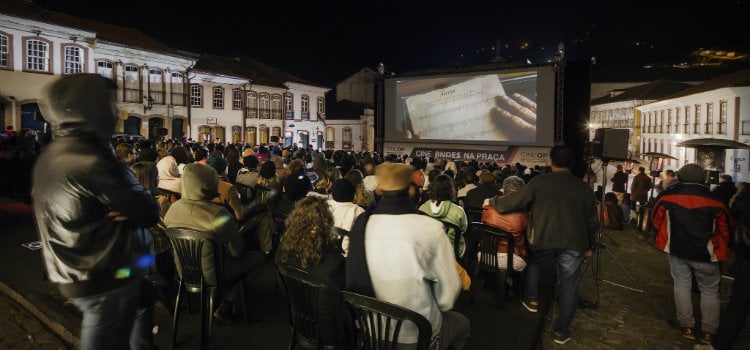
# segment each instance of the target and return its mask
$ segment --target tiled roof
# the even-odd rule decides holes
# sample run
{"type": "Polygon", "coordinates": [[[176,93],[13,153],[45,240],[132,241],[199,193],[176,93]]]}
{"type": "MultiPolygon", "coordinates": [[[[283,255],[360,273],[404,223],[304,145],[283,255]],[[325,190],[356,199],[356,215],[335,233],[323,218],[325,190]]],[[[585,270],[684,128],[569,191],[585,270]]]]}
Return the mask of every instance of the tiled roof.
{"type": "Polygon", "coordinates": [[[675,98],[723,88],[732,87],[750,86],[750,69],[744,69],[712,79],[666,97],[669,98],[675,98]]]}
{"type": "Polygon", "coordinates": [[[363,115],[364,110],[368,106],[365,104],[344,99],[342,100],[326,104],[326,120],[355,119],[359,119],[361,115],[363,115]]]}
{"type": "Polygon", "coordinates": [[[662,79],[654,82],[640,85],[625,89],[623,89],[623,92],[614,96],[606,95],[606,96],[591,100],[591,105],[597,105],[624,101],[641,100],[658,100],[686,89],[690,88],[692,85],[675,81],[662,79]]]}
{"type": "Polygon", "coordinates": [[[2,0],[0,3],[0,13],[31,20],[85,30],[92,31],[96,33],[98,39],[104,41],[131,47],[139,48],[156,52],[181,56],[185,56],[176,50],[137,30],[110,24],[67,15],[47,10],[37,5],[30,0],[2,0]]]}
{"type": "Polygon", "coordinates": [[[249,79],[255,84],[273,87],[285,88],[284,82],[291,82],[315,86],[320,86],[315,84],[308,82],[303,79],[277,69],[244,56],[239,56],[232,58],[222,57],[214,55],[202,55],[193,70],[200,72],[218,74],[249,79]]]}

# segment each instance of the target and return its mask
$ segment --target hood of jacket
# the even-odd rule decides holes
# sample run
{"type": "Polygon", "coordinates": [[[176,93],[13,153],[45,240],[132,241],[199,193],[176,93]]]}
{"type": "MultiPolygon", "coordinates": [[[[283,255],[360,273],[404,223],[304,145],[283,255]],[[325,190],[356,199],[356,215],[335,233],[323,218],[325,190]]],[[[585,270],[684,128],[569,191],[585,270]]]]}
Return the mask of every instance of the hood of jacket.
{"type": "Polygon", "coordinates": [[[40,104],[40,108],[46,121],[50,123],[56,135],[63,136],[74,134],[92,134],[108,144],[114,131],[117,120],[116,109],[114,102],[114,98],[117,88],[114,82],[97,74],[74,74],[64,76],[55,80],[46,87],[43,100],[40,104]]]}
{"type": "Polygon", "coordinates": [[[429,216],[438,218],[445,217],[450,209],[451,202],[446,200],[441,201],[438,206],[434,200],[430,200],[426,202],[429,204],[429,210],[424,212],[429,216]]]}
{"type": "Polygon", "coordinates": [[[218,187],[218,174],[212,167],[198,163],[193,163],[185,166],[182,176],[182,198],[189,200],[205,200],[209,201],[218,196],[219,196],[218,187]]]}

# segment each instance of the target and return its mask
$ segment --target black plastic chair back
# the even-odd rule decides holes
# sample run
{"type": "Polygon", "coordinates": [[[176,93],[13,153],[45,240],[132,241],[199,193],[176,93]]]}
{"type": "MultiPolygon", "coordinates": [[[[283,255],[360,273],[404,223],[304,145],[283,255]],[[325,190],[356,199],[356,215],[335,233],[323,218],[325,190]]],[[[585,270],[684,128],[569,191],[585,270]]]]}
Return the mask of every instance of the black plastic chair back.
{"type": "Polygon", "coordinates": [[[483,214],[483,208],[479,207],[466,207],[465,210],[466,215],[469,222],[481,222],[482,212],[483,214]]]}
{"type": "MultiPolygon", "coordinates": [[[[207,348],[212,328],[212,315],[214,308],[216,290],[219,286],[228,281],[224,281],[223,261],[224,255],[224,247],[214,236],[207,233],[185,228],[168,228],[164,231],[169,238],[173,253],[177,260],[177,265],[179,284],[173,312],[173,337],[172,342],[173,348],[176,342],[182,291],[201,295],[201,348],[207,348]],[[205,278],[204,271],[214,268],[216,280],[210,281],[205,278]],[[204,249],[213,253],[213,259],[203,260],[204,249]],[[213,265],[204,267],[204,263],[213,265]]],[[[241,306],[244,318],[247,319],[246,307],[243,296],[241,306]]],[[[244,284],[240,276],[240,293],[244,296],[244,284]]]]}
{"type": "Polygon", "coordinates": [[[289,264],[277,262],[276,265],[286,293],[287,303],[292,331],[292,337],[290,342],[289,349],[294,349],[301,341],[303,345],[311,346],[317,349],[321,349],[326,345],[336,345],[334,344],[322,344],[321,333],[321,327],[328,327],[320,323],[320,315],[318,307],[320,298],[325,297],[324,293],[328,291],[330,295],[336,295],[338,290],[332,287],[325,281],[312,275],[305,271],[289,264]]]}
{"type": "Polygon", "coordinates": [[[414,323],[418,330],[417,350],[425,350],[430,348],[432,337],[432,327],[428,320],[422,315],[412,310],[367,296],[347,291],[341,291],[342,297],[352,313],[359,330],[362,348],[372,350],[389,350],[397,348],[399,334],[403,325],[407,321],[414,323]]]}
{"type": "Polygon", "coordinates": [[[474,281],[477,277],[480,269],[492,273],[498,273],[498,281],[497,286],[500,299],[504,298],[508,287],[511,282],[507,279],[515,272],[513,269],[513,251],[515,240],[512,234],[499,228],[479,222],[471,222],[469,226],[478,240],[477,245],[478,253],[471,259],[475,259],[474,281]],[[498,246],[502,243],[507,244],[507,267],[503,269],[499,266],[497,254],[498,252],[498,246]]]}

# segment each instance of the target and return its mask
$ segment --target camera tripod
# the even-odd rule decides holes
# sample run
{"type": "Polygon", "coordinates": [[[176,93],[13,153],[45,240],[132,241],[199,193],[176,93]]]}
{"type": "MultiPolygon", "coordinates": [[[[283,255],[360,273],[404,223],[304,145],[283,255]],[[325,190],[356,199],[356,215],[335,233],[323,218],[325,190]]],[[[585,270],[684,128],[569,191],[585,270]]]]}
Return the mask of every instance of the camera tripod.
{"type": "MultiPolygon", "coordinates": [[[[657,310],[662,313],[661,309],[657,305],[652,297],[625,268],[607,248],[606,244],[603,243],[602,239],[606,234],[604,228],[604,212],[606,204],[604,200],[606,191],[608,160],[602,160],[602,174],[603,178],[602,183],[602,189],[599,208],[599,229],[597,233],[597,239],[594,248],[593,255],[584,261],[585,266],[578,281],[579,284],[590,267],[593,274],[595,289],[595,301],[590,301],[578,298],[579,308],[597,308],[600,304],[600,282],[604,282],[611,285],[646,294],[657,310]],[[601,267],[601,259],[603,250],[624,273],[636,287],[632,287],[602,278],[601,267]]],[[[616,242],[611,240],[618,246],[616,242]]]]}

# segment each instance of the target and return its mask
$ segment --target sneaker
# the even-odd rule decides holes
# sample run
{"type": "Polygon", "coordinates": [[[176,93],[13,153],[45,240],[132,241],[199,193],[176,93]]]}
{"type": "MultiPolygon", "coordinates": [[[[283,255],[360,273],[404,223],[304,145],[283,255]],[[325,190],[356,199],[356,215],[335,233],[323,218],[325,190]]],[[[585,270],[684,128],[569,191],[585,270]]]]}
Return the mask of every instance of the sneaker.
{"type": "Polygon", "coordinates": [[[683,337],[690,340],[696,340],[694,330],[692,327],[682,327],[681,330],[680,330],[683,337]]]}
{"type": "Polygon", "coordinates": [[[536,301],[530,301],[522,300],[521,302],[524,307],[530,312],[535,313],[538,311],[538,302],[536,301]]]}
{"type": "Polygon", "coordinates": [[[700,341],[703,344],[707,345],[711,345],[712,344],[713,336],[714,338],[713,334],[708,333],[704,332],[703,335],[703,336],[700,341]]]}
{"type": "Polygon", "coordinates": [[[554,333],[554,342],[561,345],[566,343],[573,338],[569,335],[567,336],[563,336],[560,332],[556,331],[554,333]]]}

